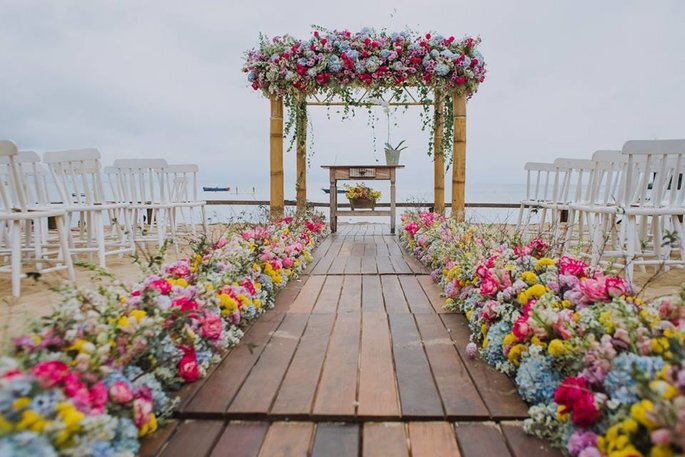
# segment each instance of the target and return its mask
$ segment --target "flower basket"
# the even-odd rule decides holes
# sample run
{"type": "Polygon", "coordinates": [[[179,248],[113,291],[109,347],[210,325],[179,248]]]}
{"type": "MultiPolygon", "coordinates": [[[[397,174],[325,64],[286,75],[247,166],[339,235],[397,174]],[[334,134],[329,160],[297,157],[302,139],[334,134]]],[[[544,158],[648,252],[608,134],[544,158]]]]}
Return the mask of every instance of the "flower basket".
{"type": "Polygon", "coordinates": [[[363,209],[375,209],[376,200],[369,198],[349,198],[350,205],[352,210],[363,209]]]}

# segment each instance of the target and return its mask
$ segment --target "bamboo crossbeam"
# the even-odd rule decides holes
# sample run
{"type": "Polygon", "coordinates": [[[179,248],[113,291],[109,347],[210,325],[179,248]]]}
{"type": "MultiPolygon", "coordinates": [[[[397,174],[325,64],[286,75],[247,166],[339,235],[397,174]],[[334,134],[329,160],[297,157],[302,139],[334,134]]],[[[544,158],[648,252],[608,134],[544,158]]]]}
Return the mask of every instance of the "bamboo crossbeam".
{"type": "MultiPolygon", "coordinates": [[[[309,106],[357,106],[361,107],[366,106],[383,106],[384,104],[372,102],[349,103],[341,102],[316,102],[308,101],[305,103],[309,106]]],[[[434,101],[430,100],[425,101],[427,102],[393,102],[386,104],[389,106],[419,106],[432,105],[434,101]]]]}
{"type": "Polygon", "coordinates": [[[444,172],[443,130],[444,126],[444,110],[442,98],[440,93],[436,92],[434,107],[434,120],[435,118],[434,130],[434,211],[440,213],[444,212],[445,203],[444,172]]]}
{"type": "Polygon", "coordinates": [[[279,218],[283,217],[284,211],[284,184],[283,161],[283,101],[281,97],[272,96],[270,100],[271,111],[270,128],[270,216],[273,218],[279,218]]]}
{"type": "Polygon", "coordinates": [[[454,115],[453,126],[454,130],[453,139],[452,187],[452,217],[460,222],[464,220],[466,153],[466,100],[464,96],[460,96],[455,93],[453,97],[453,111],[454,115]]]}

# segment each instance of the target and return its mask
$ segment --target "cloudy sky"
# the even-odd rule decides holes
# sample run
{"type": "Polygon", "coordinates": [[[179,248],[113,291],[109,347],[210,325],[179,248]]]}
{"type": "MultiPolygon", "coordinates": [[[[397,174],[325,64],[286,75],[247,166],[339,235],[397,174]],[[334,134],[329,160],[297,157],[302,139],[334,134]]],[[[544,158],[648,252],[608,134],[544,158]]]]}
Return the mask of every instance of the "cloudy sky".
{"type": "MultiPolygon", "coordinates": [[[[119,157],[163,157],[174,163],[198,162],[203,170],[202,184],[256,186],[260,194],[268,193],[268,101],[249,88],[240,70],[244,51],[255,45],[259,33],[308,36],[311,24],[356,30],[364,26],[436,31],[444,35],[480,35],[489,76],[468,106],[468,200],[493,199],[486,189],[522,180],[522,163],[561,157],[589,157],[593,150],[619,148],[626,139],[685,138],[685,1],[580,0],[561,2],[539,1],[387,1],[349,0],[342,2],[290,0],[213,1],[67,0],[0,0],[0,138],[14,139],[22,148],[43,151],[95,146],[101,150],[106,164],[119,157]]],[[[310,175],[312,194],[318,200],[325,196],[316,188],[327,180],[319,165],[330,163],[367,163],[382,155],[385,121],[377,124],[378,153],[373,152],[373,133],[363,112],[353,121],[328,120],[324,108],[311,111],[313,146],[310,175]]],[[[393,142],[405,138],[409,147],[401,160],[408,165],[399,182],[401,196],[430,197],[432,189],[432,164],[426,154],[427,133],[421,133],[418,112],[397,115],[398,125],[391,128],[393,142]]],[[[294,196],[294,153],[286,153],[286,197],[294,196]]]]}

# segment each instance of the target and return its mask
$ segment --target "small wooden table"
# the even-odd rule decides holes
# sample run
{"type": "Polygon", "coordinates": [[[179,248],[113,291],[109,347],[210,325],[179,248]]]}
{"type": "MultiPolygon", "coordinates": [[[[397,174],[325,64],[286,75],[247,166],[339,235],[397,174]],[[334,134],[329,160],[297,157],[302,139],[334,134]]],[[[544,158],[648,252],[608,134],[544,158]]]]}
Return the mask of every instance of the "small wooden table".
{"type": "Polygon", "coordinates": [[[404,168],[404,165],[325,165],[321,167],[329,169],[330,183],[330,206],[331,232],[337,232],[337,216],[389,216],[391,220],[391,233],[395,234],[396,191],[395,193],[396,170],[399,168],[404,168]],[[390,210],[370,210],[366,211],[360,210],[339,210],[337,204],[337,180],[390,180],[390,210]]]}

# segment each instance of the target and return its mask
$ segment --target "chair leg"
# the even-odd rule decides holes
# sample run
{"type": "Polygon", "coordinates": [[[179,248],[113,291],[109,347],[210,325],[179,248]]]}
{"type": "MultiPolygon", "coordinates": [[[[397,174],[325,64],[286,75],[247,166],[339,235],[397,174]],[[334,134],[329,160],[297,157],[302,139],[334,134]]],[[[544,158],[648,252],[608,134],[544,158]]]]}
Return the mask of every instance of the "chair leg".
{"type": "Polygon", "coordinates": [[[635,216],[629,216],[625,218],[627,225],[626,229],[627,243],[625,254],[625,275],[627,280],[632,283],[633,281],[634,264],[637,250],[637,243],[639,242],[637,229],[637,222],[635,216]]]}
{"type": "Polygon", "coordinates": [[[209,234],[208,233],[208,223],[206,213],[206,206],[202,204],[201,209],[201,213],[203,230],[205,235],[209,234]]]}
{"type": "Polygon", "coordinates": [[[105,242],[104,229],[105,231],[104,223],[103,212],[95,212],[92,218],[94,222],[94,228],[97,248],[98,262],[100,267],[105,268],[106,266],[106,257],[105,242]]]}
{"type": "Polygon", "coordinates": [[[11,221],[9,229],[10,229],[9,238],[11,250],[11,271],[12,293],[13,297],[19,297],[21,289],[21,226],[19,221],[11,221]]]}
{"type": "Polygon", "coordinates": [[[166,236],[166,208],[160,208],[157,213],[157,230],[159,248],[163,246],[166,236]]]}
{"type": "Polygon", "coordinates": [[[71,253],[69,246],[70,243],[68,237],[66,223],[65,218],[61,217],[56,217],[56,223],[61,250],[64,263],[67,269],[68,275],[70,281],[75,281],[75,275],[71,253]]]}

